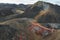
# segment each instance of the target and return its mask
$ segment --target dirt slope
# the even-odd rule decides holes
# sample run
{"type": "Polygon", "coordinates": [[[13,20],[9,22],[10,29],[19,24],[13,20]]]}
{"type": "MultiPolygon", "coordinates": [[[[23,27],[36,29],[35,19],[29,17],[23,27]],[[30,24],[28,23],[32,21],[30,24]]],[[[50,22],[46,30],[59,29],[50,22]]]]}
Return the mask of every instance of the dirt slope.
{"type": "Polygon", "coordinates": [[[19,18],[19,19],[13,19],[5,22],[6,22],[0,23],[0,25],[9,25],[10,27],[17,28],[17,29],[22,29],[22,30],[25,30],[25,32],[26,32],[31,35],[28,35],[29,36],[32,35],[34,39],[34,40],[60,40],[60,30],[58,30],[51,35],[48,36],[44,38],[42,38],[42,36],[39,35],[36,35],[35,33],[31,33],[30,31],[28,31],[27,27],[28,27],[28,26],[30,23],[29,22],[26,22],[27,20],[24,19],[21,19],[19,18]],[[25,21],[24,21],[25,20],[25,21]],[[23,22],[24,21],[24,22],[23,22]]]}
{"type": "Polygon", "coordinates": [[[53,35],[48,36],[45,38],[43,39],[46,40],[60,40],[60,30],[57,30],[57,31],[52,34],[53,35]]]}

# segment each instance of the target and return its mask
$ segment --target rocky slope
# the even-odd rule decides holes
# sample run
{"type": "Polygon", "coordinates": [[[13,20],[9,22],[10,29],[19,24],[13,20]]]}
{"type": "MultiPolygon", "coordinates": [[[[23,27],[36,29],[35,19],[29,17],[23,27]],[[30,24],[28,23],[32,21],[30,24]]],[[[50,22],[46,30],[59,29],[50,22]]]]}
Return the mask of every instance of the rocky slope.
{"type": "Polygon", "coordinates": [[[44,38],[41,36],[37,35],[34,33],[29,31],[28,28],[28,27],[31,23],[32,22],[29,22],[33,20],[29,18],[31,18],[36,19],[38,22],[43,23],[53,23],[51,22],[56,23],[60,22],[60,6],[51,4],[50,3],[46,3],[41,1],[39,1],[36,3],[31,5],[30,4],[28,8],[26,5],[20,4],[18,7],[17,9],[16,7],[18,6],[14,4],[15,5],[11,5],[7,4],[8,5],[4,4],[2,4],[4,5],[0,4],[0,31],[1,29],[0,34],[0,40],[20,40],[19,38],[20,38],[22,32],[24,40],[60,40],[60,30],[58,30],[51,35],[44,38]],[[20,13],[23,11],[25,13],[20,13]],[[20,7],[22,8],[18,8],[20,7]],[[25,19],[25,17],[26,17],[26,18],[25,19]],[[19,37],[19,35],[20,35],[20,36],[19,37]],[[25,37],[25,35],[26,35],[26,36],[25,37]],[[19,39],[17,39],[17,38],[18,38],[19,39]]]}
{"type": "Polygon", "coordinates": [[[49,22],[50,23],[51,22],[51,23],[57,23],[60,22],[60,21],[59,21],[60,19],[59,18],[60,18],[59,14],[60,15],[60,11],[59,10],[60,10],[60,6],[57,5],[53,5],[54,4],[46,3],[46,2],[38,1],[37,3],[33,4],[31,7],[29,7],[25,11],[24,17],[33,18],[39,21],[38,22],[43,22],[43,23],[46,23],[49,22]],[[58,10],[58,11],[57,11],[58,10]]]}
{"type": "Polygon", "coordinates": [[[10,40],[11,39],[11,40],[15,40],[16,39],[19,40],[19,38],[21,35],[20,34],[22,33],[25,33],[23,35],[26,34],[27,35],[27,37],[26,36],[23,36],[24,37],[24,40],[60,40],[60,30],[56,30],[55,32],[52,33],[52,35],[49,35],[44,38],[42,36],[39,35],[36,35],[35,33],[31,32],[28,30],[29,25],[32,23],[30,21],[32,21],[32,19],[29,18],[18,18],[18,19],[12,19],[12,20],[9,20],[2,23],[0,23],[0,27],[1,29],[0,30],[2,30],[2,31],[0,31],[1,34],[0,34],[1,36],[0,36],[0,40],[2,40],[2,38],[4,38],[4,40],[6,40],[9,39],[10,40]],[[3,28],[4,30],[2,30],[3,28]],[[5,32],[3,33],[3,31],[5,32]],[[5,36],[6,34],[7,36],[5,36]],[[19,34],[20,36],[18,36],[19,34]],[[12,37],[10,37],[11,35],[12,37]],[[14,34],[17,34],[17,35],[14,34]],[[13,39],[10,38],[13,38],[13,39]],[[12,30],[14,30],[12,31],[12,30]],[[10,34],[8,35],[8,34],[10,34]],[[17,38],[18,37],[18,39],[17,38]],[[5,31],[4,30],[5,30],[5,31]],[[8,31],[9,30],[9,31],[8,31]],[[13,32],[14,31],[14,32],[13,32]],[[4,34],[4,35],[3,34],[4,34]],[[9,36],[10,35],[10,36],[9,36]],[[8,36],[9,36],[9,37],[8,36]],[[16,36],[17,36],[17,37],[16,36]]]}
{"type": "Polygon", "coordinates": [[[60,16],[59,15],[60,15],[60,6],[57,5],[53,5],[54,4],[46,3],[46,2],[38,1],[38,2],[36,2],[35,4],[32,4],[32,5],[23,5],[23,4],[20,4],[20,5],[14,5],[12,4],[13,6],[12,7],[10,6],[11,4],[10,5],[8,3],[7,8],[6,8],[6,3],[5,6],[3,5],[2,6],[4,6],[4,8],[2,7],[2,9],[0,8],[1,10],[0,10],[1,11],[0,14],[2,15],[0,16],[0,20],[2,19],[4,21],[4,20],[13,19],[13,18],[22,18],[23,17],[24,18],[24,17],[27,17],[27,18],[33,18],[36,19],[39,22],[47,23],[48,22],[48,23],[57,23],[60,22],[59,20],[60,20],[60,16]],[[12,17],[11,16],[8,16],[8,18],[4,17],[8,15],[12,15],[12,17]],[[24,11],[23,14],[20,12],[19,11],[24,11]],[[22,7],[21,9],[19,7],[22,7]],[[4,10],[4,9],[6,9],[4,10]],[[13,16],[15,16],[13,17],[13,16]],[[18,11],[18,12],[17,11],[18,11]],[[2,16],[3,16],[3,17],[2,16]],[[1,17],[2,17],[2,18],[1,17]],[[5,18],[6,18],[6,19],[5,18]],[[4,20],[3,19],[4,19],[4,20]]]}
{"type": "Polygon", "coordinates": [[[32,21],[32,19],[29,19],[29,18],[17,18],[17,19],[12,19],[12,20],[9,20],[2,23],[0,23],[0,27],[1,29],[0,30],[2,30],[2,31],[0,31],[1,34],[0,34],[1,36],[0,36],[0,40],[3,40],[4,39],[4,40],[10,40],[11,39],[11,40],[20,40],[20,37],[22,33],[22,38],[23,38],[23,40],[37,40],[38,39],[38,40],[40,40],[41,38],[38,39],[38,36],[37,39],[36,38],[37,35],[34,33],[30,31],[29,31],[29,25],[31,25],[31,22],[30,21],[32,21]],[[3,31],[5,32],[3,33],[3,31]],[[3,29],[5,29],[3,30],[3,29]],[[5,34],[3,35],[3,34],[5,34]],[[2,39],[2,38],[4,38],[2,39]],[[4,30],[5,30],[5,31],[4,30]],[[15,35],[16,34],[16,35],[15,35]],[[6,36],[5,35],[6,35],[6,36]],[[8,37],[9,36],[9,37],[8,37]]]}
{"type": "Polygon", "coordinates": [[[20,5],[12,4],[8,4],[0,3],[0,22],[2,22],[10,19],[17,18],[21,17],[22,15],[20,14],[24,13],[24,11],[28,6],[29,5],[19,4],[20,5]]]}

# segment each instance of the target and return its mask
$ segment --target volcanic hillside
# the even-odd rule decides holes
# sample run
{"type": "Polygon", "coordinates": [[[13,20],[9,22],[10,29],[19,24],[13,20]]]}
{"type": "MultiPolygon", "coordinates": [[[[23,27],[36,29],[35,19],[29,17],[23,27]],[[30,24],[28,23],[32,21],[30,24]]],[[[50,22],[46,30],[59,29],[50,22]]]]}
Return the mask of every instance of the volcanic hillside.
{"type": "Polygon", "coordinates": [[[59,19],[60,21],[60,15],[59,17],[60,13],[60,6],[48,3],[40,1],[37,2],[31,6],[26,9],[24,15],[24,17],[33,18],[37,20],[39,22],[48,23],[46,22],[52,23],[56,23],[60,22],[59,19]]]}

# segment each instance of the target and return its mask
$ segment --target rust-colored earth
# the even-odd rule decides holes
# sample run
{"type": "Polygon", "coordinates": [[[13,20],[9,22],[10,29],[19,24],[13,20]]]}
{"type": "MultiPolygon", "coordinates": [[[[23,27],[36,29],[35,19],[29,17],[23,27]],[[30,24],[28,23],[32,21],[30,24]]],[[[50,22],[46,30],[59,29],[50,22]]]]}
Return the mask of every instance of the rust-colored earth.
{"type": "MultiPolygon", "coordinates": [[[[22,23],[23,21],[20,20],[20,19],[13,19],[13,20],[6,21],[6,22],[0,23],[0,25],[10,25],[10,27],[14,27],[14,28],[25,28],[25,29],[23,29],[24,30],[27,31],[28,34],[30,34],[31,32],[30,32],[27,30],[27,27],[30,24],[26,22],[26,23],[22,23]],[[20,23],[21,22],[21,23],[20,23]],[[26,24],[26,25],[25,24],[26,24]],[[25,27],[26,26],[26,27],[25,27]]],[[[52,33],[52,35],[50,35],[43,38],[42,36],[39,35],[36,35],[35,33],[32,33],[34,40],[60,40],[60,30],[59,29],[55,31],[54,33],[52,33]]]]}

